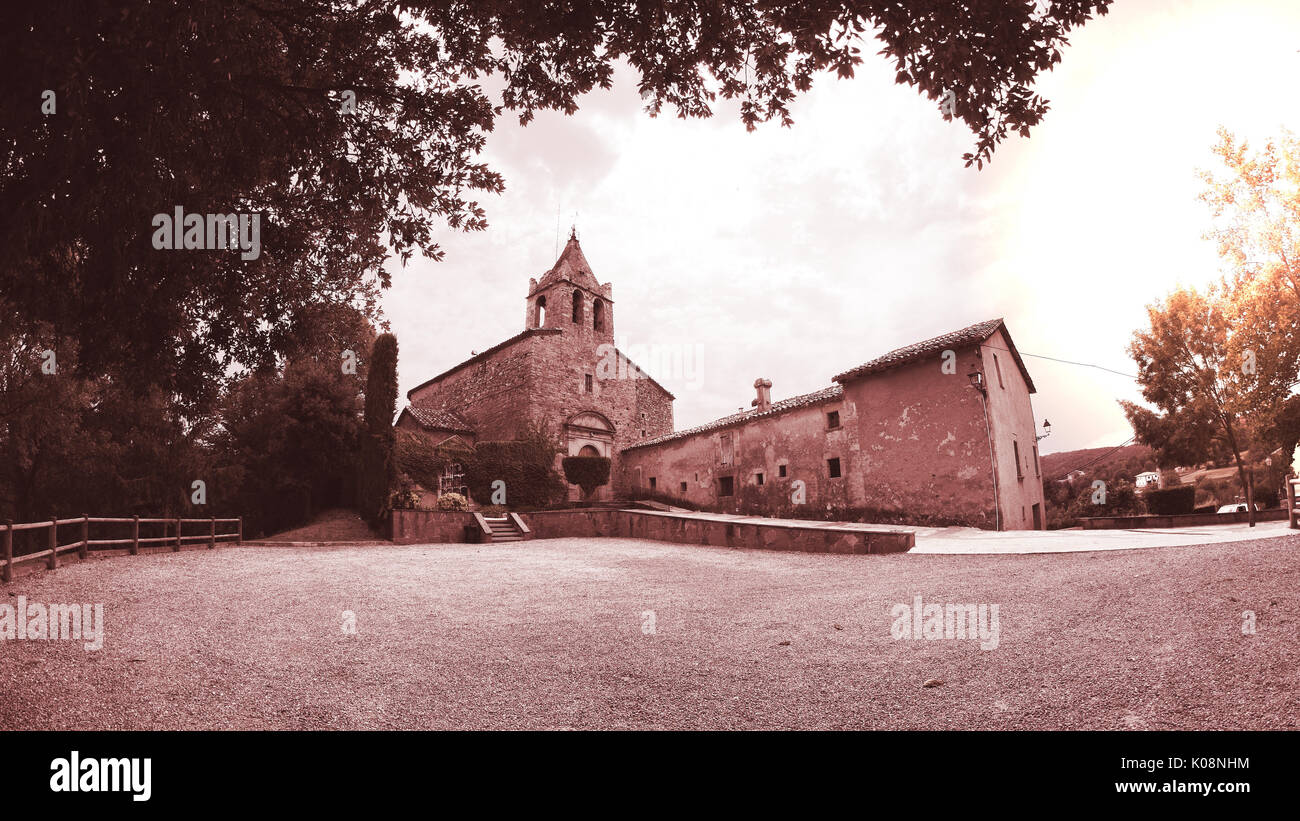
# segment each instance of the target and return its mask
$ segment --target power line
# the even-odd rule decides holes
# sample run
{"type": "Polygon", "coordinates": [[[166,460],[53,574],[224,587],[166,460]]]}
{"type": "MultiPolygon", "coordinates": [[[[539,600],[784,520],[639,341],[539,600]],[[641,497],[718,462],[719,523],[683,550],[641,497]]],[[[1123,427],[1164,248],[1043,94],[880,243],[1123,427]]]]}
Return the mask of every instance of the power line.
{"type": "Polygon", "coordinates": [[[1074,467],[1062,474],[1050,478],[1049,481],[1054,481],[1069,475],[1077,470],[1081,470],[1103,459],[1134,442],[1136,435],[1128,440],[1093,459],[1083,464],[1074,467]]]}
{"type": "Polygon", "coordinates": [[[1061,363],[1070,364],[1093,368],[1097,369],[1136,380],[1138,377],[1133,375],[1121,372],[1102,366],[1088,363],[1078,362],[1041,355],[1020,352],[1022,356],[1043,359],[1061,363]]]}
{"type": "MultiPolygon", "coordinates": [[[[1135,380],[1139,377],[1094,364],[1069,360],[1044,355],[1040,355],[1018,351],[1013,352],[1009,349],[991,345],[986,342],[981,346],[1010,353],[1017,353],[1022,356],[1047,360],[1060,363],[1092,368],[1104,371],[1135,380]]],[[[1090,466],[1134,442],[1136,435],[1128,440],[1085,463],[1074,467],[1062,474],[1052,477],[1047,481],[1054,481],[1076,471],[1090,466]]]]}
{"type": "Polygon", "coordinates": [[[1017,350],[1013,352],[1009,349],[991,345],[986,342],[981,346],[996,350],[1000,350],[1010,353],[1016,353],[1021,356],[1042,359],[1060,363],[1069,364],[1097,369],[1136,380],[1138,377],[1134,375],[1121,372],[1102,366],[1090,363],[1081,362],[1043,355],[1029,353],[1017,350]]]}

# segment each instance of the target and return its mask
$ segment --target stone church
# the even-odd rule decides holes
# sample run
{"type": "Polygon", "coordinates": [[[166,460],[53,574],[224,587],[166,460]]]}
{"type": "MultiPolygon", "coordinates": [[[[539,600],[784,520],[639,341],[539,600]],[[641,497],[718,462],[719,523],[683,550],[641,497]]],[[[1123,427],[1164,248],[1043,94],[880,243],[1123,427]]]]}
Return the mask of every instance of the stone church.
{"type": "MultiPolygon", "coordinates": [[[[834,376],[829,388],[773,402],[770,380],[757,379],[751,408],[684,431],[673,431],[673,394],[615,348],[613,286],[597,281],[575,235],[571,235],[556,263],[538,279],[529,279],[524,331],[412,388],[398,424],[454,446],[514,438],[525,423],[542,423],[559,435],[556,470],[563,455],[601,455],[611,458],[611,486],[599,490],[597,498],[651,497],[719,511],[800,517],[840,516],[864,521],[973,526],[994,529],[1043,529],[1045,521],[1036,429],[1030,399],[1035,386],[1002,320],[990,320],[898,349],[834,376]]],[[[456,488],[454,475],[442,490],[456,488]]]]}
{"type": "MultiPolygon", "coordinates": [[[[614,302],[611,283],[598,283],[575,235],[571,236],[556,263],[538,279],[529,279],[524,331],[418,385],[406,394],[410,405],[399,416],[398,426],[425,431],[440,442],[454,436],[471,446],[474,442],[513,439],[525,423],[541,423],[559,436],[562,449],[556,464],[565,455],[599,455],[612,459],[611,484],[616,480],[619,454],[631,444],[673,432],[673,395],[614,348],[614,302]],[[616,367],[610,367],[610,354],[616,356],[616,367]]],[[[611,498],[614,487],[599,490],[596,498],[611,498]]],[[[571,499],[581,496],[576,486],[571,489],[571,499]]]]}

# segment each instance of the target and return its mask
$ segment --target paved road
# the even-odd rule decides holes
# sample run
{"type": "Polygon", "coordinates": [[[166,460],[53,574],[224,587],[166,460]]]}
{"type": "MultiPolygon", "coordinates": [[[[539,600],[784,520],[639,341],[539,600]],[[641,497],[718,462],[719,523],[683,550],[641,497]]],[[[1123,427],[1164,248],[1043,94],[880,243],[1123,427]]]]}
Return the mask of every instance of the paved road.
{"type": "Polygon", "coordinates": [[[917,542],[911,554],[1017,554],[1120,550],[1233,542],[1285,536],[1296,531],[1289,531],[1287,521],[1258,523],[1253,529],[1245,524],[1232,524],[1177,528],[1148,529],[1026,531],[991,532],[970,528],[947,528],[939,529],[907,528],[916,532],[917,542]]]}
{"type": "Polygon", "coordinates": [[[913,554],[1020,554],[1120,550],[1232,542],[1284,536],[1290,532],[1286,521],[1262,522],[1252,528],[1245,524],[1208,525],[1195,527],[1100,530],[1010,531],[997,532],[967,527],[938,528],[901,525],[884,525],[812,520],[778,519],[730,514],[698,512],[673,509],[670,515],[729,522],[855,531],[909,531],[916,534],[916,546],[909,552],[913,554]]]}

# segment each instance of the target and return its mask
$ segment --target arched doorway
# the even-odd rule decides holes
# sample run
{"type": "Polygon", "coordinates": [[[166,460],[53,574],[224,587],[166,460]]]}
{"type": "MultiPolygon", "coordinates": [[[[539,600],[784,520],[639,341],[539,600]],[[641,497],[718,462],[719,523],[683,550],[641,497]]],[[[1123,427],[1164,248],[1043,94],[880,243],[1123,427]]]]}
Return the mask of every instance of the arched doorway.
{"type": "MultiPolygon", "coordinates": [[[[565,423],[563,429],[565,455],[600,456],[610,458],[613,454],[612,446],[615,430],[614,426],[604,415],[594,411],[584,411],[571,416],[565,423]]],[[[612,497],[611,487],[607,485],[598,489],[592,499],[607,499],[612,497]]],[[[570,500],[578,500],[582,498],[580,489],[575,486],[570,486],[570,500]]]]}

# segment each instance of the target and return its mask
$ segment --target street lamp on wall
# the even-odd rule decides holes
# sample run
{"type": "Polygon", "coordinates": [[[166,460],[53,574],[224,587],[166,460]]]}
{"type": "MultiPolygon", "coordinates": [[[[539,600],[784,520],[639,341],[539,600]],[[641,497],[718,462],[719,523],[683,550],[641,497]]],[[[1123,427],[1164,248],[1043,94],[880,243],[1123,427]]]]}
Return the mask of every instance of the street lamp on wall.
{"type": "Polygon", "coordinates": [[[1041,435],[1036,436],[1036,440],[1040,441],[1045,438],[1051,435],[1051,425],[1049,420],[1044,419],[1043,427],[1044,433],[1041,435]]]}
{"type": "Polygon", "coordinates": [[[971,385],[982,393],[986,392],[985,390],[983,375],[980,371],[975,371],[968,374],[971,385]]]}

